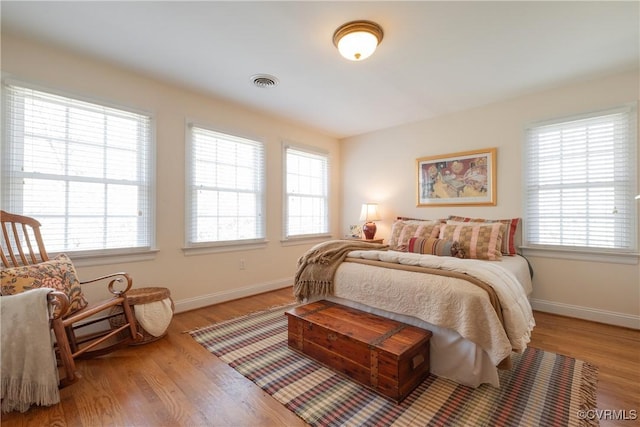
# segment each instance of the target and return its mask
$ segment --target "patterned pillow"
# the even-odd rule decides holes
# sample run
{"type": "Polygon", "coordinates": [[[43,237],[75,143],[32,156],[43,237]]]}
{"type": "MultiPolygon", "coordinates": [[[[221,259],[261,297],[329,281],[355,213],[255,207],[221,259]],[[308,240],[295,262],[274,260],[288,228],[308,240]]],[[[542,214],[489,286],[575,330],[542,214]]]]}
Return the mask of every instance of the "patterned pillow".
{"type": "Polygon", "coordinates": [[[389,243],[391,249],[398,250],[396,249],[400,235],[406,225],[414,225],[416,224],[421,225],[438,224],[445,223],[447,219],[423,219],[407,217],[398,216],[392,225],[391,231],[391,235],[389,239],[389,243]]]}
{"type": "Polygon", "coordinates": [[[440,256],[451,256],[461,258],[465,258],[465,253],[458,242],[433,238],[426,238],[414,237],[410,239],[408,247],[408,252],[423,254],[428,254],[440,256]]]}
{"type": "Polygon", "coordinates": [[[488,223],[499,222],[505,225],[505,230],[504,230],[502,246],[501,250],[503,255],[516,255],[518,246],[520,245],[520,232],[519,228],[521,224],[521,218],[506,219],[494,220],[478,218],[473,218],[457,216],[449,216],[448,221],[463,222],[473,222],[488,223]]]}
{"type": "Polygon", "coordinates": [[[402,228],[397,236],[394,246],[394,250],[403,251],[407,252],[409,241],[412,237],[420,237],[424,238],[435,237],[439,236],[439,227],[441,223],[437,221],[408,220],[403,222],[402,228]]]}
{"type": "Polygon", "coordinates": [[[501,248],[504,229],[504,224],[498,222],[494,223],[452,223],[442,224],[440,228],[440,239],[450,240],[459,242],[467,257],[474,259],[500,260],[502,256],[501,248]]]}
{"type": "Polygon", "coordinates": [[[54,259],[44,262],[32,265],[4,269],[0,271],[0,293],[3,295],[11,295],[35,288],[44,287],[53,288],[63,292],[69,297],[70,303],[69,314],[88,306],[88,303],[83,295],[76,271],[71,261],[66,254],[60,254],[54,259]]]}
{"type": "Polygon", "coordinates": [[[403,229],[405,224],[405,220],[396,220],[392,225],[391,229],[391,233],[388,242],[390,249],[395,250],[397,249],[397,244],[399,236],[403,229]]]}

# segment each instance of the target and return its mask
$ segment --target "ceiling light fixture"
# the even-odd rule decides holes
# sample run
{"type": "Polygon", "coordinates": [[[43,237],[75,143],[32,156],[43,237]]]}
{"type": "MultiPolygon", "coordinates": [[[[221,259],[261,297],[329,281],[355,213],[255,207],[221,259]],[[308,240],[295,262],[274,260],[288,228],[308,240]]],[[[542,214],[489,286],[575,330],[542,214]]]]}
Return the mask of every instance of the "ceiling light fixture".
{"type": "Polygon", "coordinates": [[[354,61],[360,61],[365,59],[372,55],[383,38],[383,30],[379,25],[373,22],[361,20],[362,21],[352,21],[343,25],[336,30],[333,36],[333,43],[338,49],[341,55],[347,59],[354,61]]]}

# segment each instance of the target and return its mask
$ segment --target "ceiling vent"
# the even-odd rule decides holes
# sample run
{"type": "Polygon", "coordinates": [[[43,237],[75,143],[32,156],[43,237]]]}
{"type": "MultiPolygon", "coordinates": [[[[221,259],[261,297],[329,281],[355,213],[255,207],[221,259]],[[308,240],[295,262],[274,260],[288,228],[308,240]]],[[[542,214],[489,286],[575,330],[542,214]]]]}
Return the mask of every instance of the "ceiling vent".
{"type": "Polygon", "coordinates": [[[251,80],[256,87],[263,88],[271,88],[277,86],[279,82],[277,78],[273,76],[265,74],[258,74],[251,77],[251,80]]]}

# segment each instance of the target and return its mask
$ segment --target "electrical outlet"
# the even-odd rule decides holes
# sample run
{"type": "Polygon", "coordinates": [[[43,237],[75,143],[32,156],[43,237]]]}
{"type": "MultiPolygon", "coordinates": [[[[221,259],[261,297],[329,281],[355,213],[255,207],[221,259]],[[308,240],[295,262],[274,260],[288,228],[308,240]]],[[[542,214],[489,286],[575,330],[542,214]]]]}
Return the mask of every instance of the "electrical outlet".
{"type": "Polygon", "coordinates": [[[239,268],[240,270],[244,270],[245,268],[245,259],[240,259],[239,262],[239,268]]]}

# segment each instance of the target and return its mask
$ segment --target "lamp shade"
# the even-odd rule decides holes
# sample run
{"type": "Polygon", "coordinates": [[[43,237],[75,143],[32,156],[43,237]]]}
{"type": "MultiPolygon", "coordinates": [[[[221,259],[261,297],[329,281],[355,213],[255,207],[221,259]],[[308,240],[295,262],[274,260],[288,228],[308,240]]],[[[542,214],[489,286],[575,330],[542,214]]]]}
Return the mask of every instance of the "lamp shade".
{"type": "Polygon", "coordinates": [[[376,23],[369,21],[352,21],[342,26],[335,31],[333,38],[333,42],[342,56],[347,59],[354,61],[360,61],[366,59],[374,53],[378,45],[382,41],[383,35],[382,28],[376,23]]]}
{"type": "Polygon", "coordinates": [[[360,220],[368,222],[380,220],[380,216],[378,210],[378,205],[374,203],[367,203],[362,205],[360,217],[360,220]]]}

